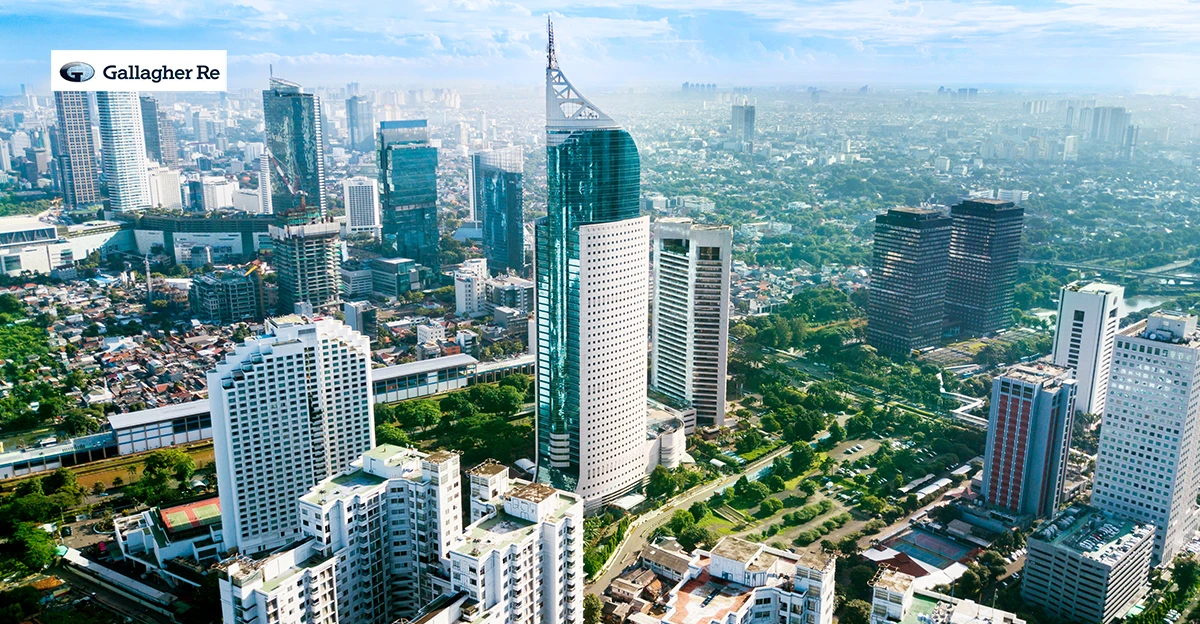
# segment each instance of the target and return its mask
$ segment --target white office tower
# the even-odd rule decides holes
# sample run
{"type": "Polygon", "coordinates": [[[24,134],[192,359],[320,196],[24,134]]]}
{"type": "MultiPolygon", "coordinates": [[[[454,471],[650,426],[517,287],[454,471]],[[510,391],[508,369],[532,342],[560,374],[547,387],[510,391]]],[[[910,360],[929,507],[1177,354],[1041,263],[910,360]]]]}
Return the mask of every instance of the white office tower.
{"type": "Polygon", "coordinates": [[[362,176],[347,178],[343,183],[343,190],[348,232],[352,233],[366,232],[378,237],[380,233],[381,223],[378,184],[375,179],[362,176]]]}
{"type": "Polygon", "coordinates": [[[269,215],[273,214],[273,207],[269,169],[270,165],[269,156],[263,155],[258,158],[258,179],[259,213],[263,215],[269,215]]]}
{"type": "Polygon", "coordinates": [[[238,189],[238,183],[223,176],[205,176],[201,177],[202,200],[204,209],[208,211],[214,211],[219,209],[232,208],[234,204],[234,196],[238,189]]]}
{"type": "Polygon", "coordinates": [[[650,382],[653,389],[683,407],[695,407],[698,426],[724,425],[725,408],[732,241],[732,227],[696,224],[689,218],[665,218],[654,222],[654,261],[651,372],[650,382]]]}
{"type": "Polygon", "coordinates": [[[456,304],[456,315],[463,318],[487,315],[486,302],[486,285],[488,278],[487,260],[483,258],[468,259],[454,272],[456,304]]]}
{"type": "Polygon", "coordinates": [[[153,165],[148,168],[148,187],[151,207],[166,209],[182,209],[182,199],[179,173],[164,166],[157,166],[153,165]]]}
{"type": "Polygon", "coordinates": [[[1158,311],[1145,320],[1120,330],[1116,336],[1110,380],[1102,423],[1092,499],[1093,506],[1131,520],[1153,524],[1156,528],[1153,556],[1153,564],[1168,563],[1197,530],[1197,504],[1200,452],[1195,420],[1200,411],[1195,389],[1200,381],[1197,367],[1200,345],[1195,316],[1158,311]]]}
{"type": "Polygon", "coordinates": [[[249,554],[276,548],[301,538],[296,501],[301,494],[329,476],[341,472],[373,445],[373,404],[370,398],[371,376],[369,339],[334,319],[312,321],[293,315],[266,321],[266,336],[247,339],[207,374],[224,537],[227,547],[249,554]]]}
{"type": "Polygon", "coordinates": [[[466,593],[464,601],[475,601],[479,617],[468,621],[499,624],[508,623],[571,624],[583,621],[583,502],[578,496],[540,483],[527,483],[513,488],[505,494],[493,513],[474,523],[452,542],[448,555],[452,593],[466,593]]]}
{"type": "Polygon", "coordinates": [[[1083,413],[1101,415],[1104,410],[1114,343],[1119,326],[1121,301],[1124,295],[1124,287],[1100,283],[1084,284],[1076,282],[1061,288],[1053,355],[1053,364],[1073,370],[1077,382],[1076,409],[1083,413]]]}
{"type": "Polygon", "coordinates": [[[224,561],[219,569],[223,615],[225,624],[248,624],[253,622],[389,624],[399,618],[412,618],[422,606],[450,590],[445,568],[447,547],[463,530],[458,455],[446,452],[426,453],[385,444],[369,451],[342,473],[322,481],[299,498],[298,509],[301,535],[293,547],[258,560],[242,557],[224,561]]]}
{"type": "Polygon", "coordinates": [[[111,209],[115,211],[141,210],[150,206],[150,196],[148,188],[147,169],[140,101],[137,92],[111,92],[101,91],[96,93],[96,99],[101,140],[102,168],[107,184],[111,209]]]}

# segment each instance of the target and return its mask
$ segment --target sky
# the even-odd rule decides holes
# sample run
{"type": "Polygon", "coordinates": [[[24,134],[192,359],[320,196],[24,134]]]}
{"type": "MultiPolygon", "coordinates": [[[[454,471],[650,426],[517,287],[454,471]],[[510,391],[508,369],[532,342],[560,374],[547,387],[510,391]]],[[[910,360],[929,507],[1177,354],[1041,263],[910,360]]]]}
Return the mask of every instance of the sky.
{"type": "Polygon", "coordinates": [[[13,93],[22,82],[47,90],[50,49],[228,49],[230,89],[262,87],[271,64],[276,74],[305,84],[335,86],[353,80],[368,86],[539,85],[544,78],[546,16],[553,17],[560,65],[575,83],[612,87],[676,86],[683,82],[712,82],[724,86],[913,87],[922,89],[969,86],[1050,91],[1115,90],[1156,93],[1200,93],[1200,0],[556,0],[377,0],[372,2],[289,0],[0,0],[0,93],[13,93]]]}

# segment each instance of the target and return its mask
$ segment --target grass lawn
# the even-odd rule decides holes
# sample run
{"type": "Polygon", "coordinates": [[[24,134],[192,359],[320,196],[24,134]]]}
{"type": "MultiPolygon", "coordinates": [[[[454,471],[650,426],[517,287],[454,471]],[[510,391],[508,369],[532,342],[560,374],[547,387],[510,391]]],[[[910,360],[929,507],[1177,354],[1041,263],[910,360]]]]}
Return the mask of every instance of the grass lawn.
{"type": "Polygon", "coordinates": [[[721,535],[725,535],[731,532],[734,525],[729,521],[714,514],[709,513],[696,525],[700,528],[707,529],[712,531],[721,535]]]}

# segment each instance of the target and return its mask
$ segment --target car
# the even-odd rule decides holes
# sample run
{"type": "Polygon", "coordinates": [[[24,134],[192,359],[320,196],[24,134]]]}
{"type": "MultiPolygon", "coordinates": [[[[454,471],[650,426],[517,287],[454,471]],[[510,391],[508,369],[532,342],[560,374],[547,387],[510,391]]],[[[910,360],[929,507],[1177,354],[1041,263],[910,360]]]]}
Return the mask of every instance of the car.
{"type": "Polygon", "coordinates": [[[63,527],[61,530],[62,535],[65,536],[71,536],[73,532],[72,528],[70,527],[63,527]]]}

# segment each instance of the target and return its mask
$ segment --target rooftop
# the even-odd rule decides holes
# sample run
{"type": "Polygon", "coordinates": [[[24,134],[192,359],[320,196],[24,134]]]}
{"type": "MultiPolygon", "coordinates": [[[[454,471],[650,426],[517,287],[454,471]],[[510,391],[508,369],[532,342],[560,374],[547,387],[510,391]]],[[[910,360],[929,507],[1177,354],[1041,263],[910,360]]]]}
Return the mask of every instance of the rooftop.
{"type": "Polygon", "coordinates": [[[488,459],[465,472],[470,475],[489,477],[505,472],[509,469],[506,466],[493,459],[488,459]]]}
{"type": "Polygon", "coordinates": [[[727,621],[731,614],[740,611],[753,596],[754,589],[712,578],[705,570],[697,578],[687,581],[676,595],[674,608],[663,621],[673,624],[707,624],[727,621]]]}
{"type": "Polygon", "coordinates": [[[887,567],[880,567],[871,583],[871,586],[885,589],[892,592],[902,594],[908,592],[912,587],[915,578],[912,576],[887,567]]]}
{"type": "Polygon", "coordinates": [[[435,451],[427,455],[424,461],[434,464],[440,464],[458,457],[456,453],[448,451],[435,451]]]}
{"type": "Polygon", "coordinates": [[[1070,372],[1066,369],[1047,364],[1032,364],[1028,365],[1016,365],[1011,367],[1003,373],[1000,377],[1029,384],[1040,385],[1044,387],[1049,387],[1070,376],[1070,372]]]}
{"type": "Polygon", "coordinates": [[[713,556],[718,556],[746,564],[750,564],[758,553],[763,549],[762,545],[744,540],[734,537],[725,537],[715,546],[710,551],[713,556]]]}
{"type": "Polygon", "coordinates": [[[168,405],[161,407],[120,414],[112,414],[107,417],[111,428],[116,430],[171,420],[181,417],[192,416],[209,413],[210,409],[210,402],[206,399],[168,405]]]}
{"type": "Polygon", "coordinates": [[[1151,525],[1139,524],[1111,516],[1095,508],[1076,505],[1065,510],[1034,533],[1033,537],[1105,564],[1113,565],[1138,542],[1154,534],[1151,525]]]}
{"type": "Polygon", "coordinates": [[[221,522],[219,498],[211,498],[159,510],[159,518],[165,529],[169,532],[199,528],[221,522]]]}
{"type": "MultiPolygon", "coordinates": [[[[317,485],[300,499],[306,502],[317,505],[323,505],[329,501],[347,498],[360,493],[385,481],[383,478],[359,469],[336,476],[317,485]]],[[[378,447],[370,452],[375,452],[385,447],[378,447]]]]}
{"type": "MultiPolygon", "coordinates": [[[[451,541],[450,550],[473,557],[480,557],[492,550],[501,549],[522,541],[539,531],[538,524],[516,517],[504,512],[502,504],[495,514],[467,528],[464,534],[451,541]]],[[[571,495],[559,497],[557,506],[544,518],[544,522],[556,522],[562,519],[578,499],[571,495]]]]}
{"type": "Polygon", "coordinates": [[[557,490],[552,487],[542,483],[533,482],[513,489],[509,493],[510,497],[539,503],[556,494],[557,490]]]}
{"type": "Polygon", "coordinates": [[[452,355],[385,367],[371,370],[372,381],[379,381],[416,375],[464,366],[478,365],[478,359],[466,354],[456,354],[452,355]]]}

